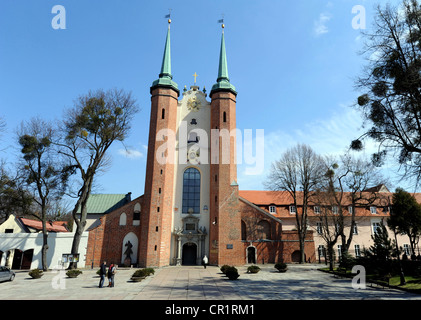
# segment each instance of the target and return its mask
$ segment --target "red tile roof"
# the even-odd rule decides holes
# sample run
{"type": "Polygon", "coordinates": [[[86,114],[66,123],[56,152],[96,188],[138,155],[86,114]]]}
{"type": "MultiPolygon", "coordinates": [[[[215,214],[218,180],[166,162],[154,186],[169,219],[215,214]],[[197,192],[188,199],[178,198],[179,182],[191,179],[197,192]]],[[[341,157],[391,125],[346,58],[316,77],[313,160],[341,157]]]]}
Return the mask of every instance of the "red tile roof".
{"type": "MultiPolygon", "coordinates": [[[[66,227],[67,223],[68,222],[62,221],[53,221],[51,222],[47,222],[46,227],[48,232],[69,232],[66,227]]],[[[37,230],[42,231],[42,222],[40,221],[24,218],[20,218],[23,224],[29,228],[32,228],[37,230]]]]}
{"type": "MultiPolygon", "coordinates": [[[[276,206],[276,210],[275,217],[284,218],[294,217],[295,215],[289,213],[289,206],[293,204],[293,199],[289,192],[285,191],[243,191],[239,190],[239,196],[267,211],[269,206],[272,205],[276,206]]],[[[379,192],[379,198],[371,205],[377,207],[377,214],[371,214],[369,207],[370,205],[365,206],[361,205],[355,208],[357,216],[371,216],[375,215],[380,216],[388,216],[388,212],[382,209],[389,206],[393,196],[393,193],[387,192],[379,192]]],[[[347,210],[347,206],[352,202],[349,201],[350,193],[344,193],[343,202],[344,210],[347,210]]],[[[308,212],[309,216],[317,215],[313,211],[315,204],[311,203],[308,212]]],[[[421,193],[412,194],[418,202],[421,203],[421,193]]],[[[302,192],[298,192],[298,197],[302,196],[302,192]]],[[[367,192],[367,197],[371,196],[371,192],[367,192]]],[[[298,206],[302,200],[298,199],[297,198],[298,206]]]]}

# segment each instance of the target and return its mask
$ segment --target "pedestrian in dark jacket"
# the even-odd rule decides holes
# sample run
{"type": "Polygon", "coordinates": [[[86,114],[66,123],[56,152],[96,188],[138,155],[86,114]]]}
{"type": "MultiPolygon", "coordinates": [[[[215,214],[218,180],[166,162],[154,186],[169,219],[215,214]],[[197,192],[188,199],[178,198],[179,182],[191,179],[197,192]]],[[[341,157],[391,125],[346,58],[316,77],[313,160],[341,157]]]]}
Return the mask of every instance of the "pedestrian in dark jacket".
{"type": "Polygon", "coordinates": [[[99,288],[102,288],[105,280],[105,276],[107,273],[106,261],[104,261],[100,268],[100,277],[99,288]]]}

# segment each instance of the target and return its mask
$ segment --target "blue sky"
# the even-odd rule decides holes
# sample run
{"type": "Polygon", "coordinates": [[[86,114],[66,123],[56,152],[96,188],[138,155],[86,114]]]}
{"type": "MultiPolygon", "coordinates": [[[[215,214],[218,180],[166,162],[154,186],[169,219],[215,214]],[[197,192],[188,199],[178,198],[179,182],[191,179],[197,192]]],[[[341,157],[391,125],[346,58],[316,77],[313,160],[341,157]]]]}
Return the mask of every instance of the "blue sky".
{"type": "Polygon", "coordinates": [[[193,73],[198,73],[197,84],[210,90],[217,77],[221,28],[217,21],[225,14],[225,34],[230,80],[237,88],[237,125],[238,129],[265,129],[264,172],[258,175],[246,175],[246,164],[238,167],[238,180],[241,190],[262,190],[271,162],[279,158],[283,151],[299,142],[308,144],[321,154],[340,154],[346,150],[351,140],[358,136],[362,123],[359,113],[351,107],[358,96],[353,86],[355,77],[361,72],[364,61],[359,53],[363,43],[360,32],[352,27],[354,5],[363,5],[366,10],[367,28],[369,32],[376,1],[339,0],[335,1],[313,0],[282,1],[220,0],[193,1],[85,0],[0,0],[0,114],[7,123],[7,129],[0,139],[0,157],[12,163],[19,152],[14,146],[14,131],[21,121],[37,116],[52,120],[61,118],[64,110],[73,105],[74,99],[92,89],[122,88],[133,93],[141,110],[134,120],[130,136],[125,143],[133,152],[129,158],[124,154],[122,145],[117,143],[111,149],[112,167],[98,178],[95,193],[125,193],[131,191],[134,197],[143,194],[150,111],[150,86],[159,75],[167,27],[165,16],[172,9],[171,40],[173,80],[182,88],[193,84],[193,73]],[[51,23],[55,15],[51,11],[56,4],[66,8],[66,30],[53,30],[51,23]]]}

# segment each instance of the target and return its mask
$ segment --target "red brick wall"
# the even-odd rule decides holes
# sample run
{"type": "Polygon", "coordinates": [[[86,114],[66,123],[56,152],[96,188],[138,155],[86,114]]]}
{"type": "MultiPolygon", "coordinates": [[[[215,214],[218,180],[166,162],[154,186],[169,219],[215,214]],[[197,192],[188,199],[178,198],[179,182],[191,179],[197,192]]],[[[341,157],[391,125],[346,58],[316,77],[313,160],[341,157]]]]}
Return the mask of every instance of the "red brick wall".
{"type": "MultiPolygon", "coordinates": [[[[241,241],[241,214],[239,210],[238,190],[237,179],[236,152],[236,139],[235,135],[229,138],[229,163],[223,163],[224,157],[223,149],[224,145],[224,140],[219,136],[219,149],[216,149],[215,141],[211,141],[210,189],[210,230],[209,234],[210,244],[209,264],[220,265],[226,264],[233,265],[240,265],[244,264],[245,255],[241,241]],[[219,160],[215,163],[214,154],[219,154],[219,160]]],[[[236,96],[230,92],[218,92],[211,95],[211,130],[215,129],[232,131],[236,129],[236,96]]]]}
{"type": "MultiPolygon", "coordinates": [[[[134,208],[137,202],[143,207],[143,197],[138,197],[129,203],[114,211],[103,216],[100,220],[100,225],[90,230],[89,234],[86,258],[86,265],[91,265],[93,261],[94,268],[100,266],[101,262],[105,260],[108,263],[114,263],[121,264],[123,249],[123,240],[128,233],[133,232],[138,238],[138,247],[140,251],[140,244],[143,240],[140,235],[140,225],[137,226],[133,225],[133,220],[134,208]],[[120,226],[120,215],[124,212],[126,215],[126,225],[120,226]]],[[[138,250],[137,255],[139,260],[140,253],[138,250]]],[[[137,261],[132,261],[133,265],[137,263],[137,261]]]]}
{"type": "MultiPolygon", "coordinates": [[[[275,263],[279,262],[292,263],[292,253],[300,250],[298,234],[297,231],[283,231],[281,223],[277,220],[272,218],[254,207],[247,204],[246,202],[240,201],[241,218],[246,229],[246,236],[243,240],[244,251],[246,256],[245,261],[247,264],[247,249],[250,245],[256,248],[256,263],[275,263]],[[258,224],[264,221],[270,224],[270,233],[266,239],[262,239],[262,227],[258,224]]],[[[310,259],[312,263],[316,260],[315,249],[312,231],[308,231],[306,238],[305,247],[306,260],[310,259]]]]}
{"type": "MultiPolygon", "coordinates": [[[[170,147],[168,136],[165,136],[165,141],[156,141],[162,139],[162,133],[158,133],[163,129],[168,129],[168,131],[176,133],[178,93],[171,89],[158,87],[152,91],[151,104],[151,113],[149,137],[147,165],[146,171],[143,215],[141,221],[141,237],[146,240],[141,243],[140,260],[140,266],[157,267],[168,265],[170,261],[171,230],[172,218],[174,171],[174,160],[170,163],[162,164],[158,162],[157,157],[161,157],[161,151],[160,147],[166,142],[170,147]],[[165,109],[165,116],[162,120],[162,110],[165,109]]],[[[169,148],[163,157],[175,156],[173,148],[169,148]]]]}

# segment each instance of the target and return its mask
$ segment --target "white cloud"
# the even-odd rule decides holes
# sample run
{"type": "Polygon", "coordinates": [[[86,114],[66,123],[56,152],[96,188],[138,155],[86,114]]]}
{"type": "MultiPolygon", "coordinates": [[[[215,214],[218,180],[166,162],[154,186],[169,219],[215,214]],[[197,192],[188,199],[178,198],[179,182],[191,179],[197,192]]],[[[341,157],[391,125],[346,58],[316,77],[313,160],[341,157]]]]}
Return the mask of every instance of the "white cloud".
{"type": "Polygon", "coordinates": [[[137,150],[131,149],[119,149],[118,152],[121,155],[129,159],[135,159],[143,157],[144,155],[143,153],[137,150]]]}
{"type": "Polygon", "coordinates": [[[319,17],[319,19],[314,22],[314,29],[313,29],[316,36],[321,36],[319,35],[325,34],[329,32],[329,28],[328,28],[327,24],[331,19],[332,18],[331,14],[327,13],[321,13],[319,17]]]}

